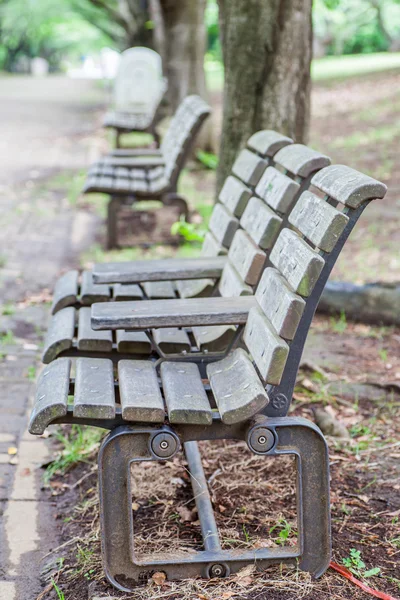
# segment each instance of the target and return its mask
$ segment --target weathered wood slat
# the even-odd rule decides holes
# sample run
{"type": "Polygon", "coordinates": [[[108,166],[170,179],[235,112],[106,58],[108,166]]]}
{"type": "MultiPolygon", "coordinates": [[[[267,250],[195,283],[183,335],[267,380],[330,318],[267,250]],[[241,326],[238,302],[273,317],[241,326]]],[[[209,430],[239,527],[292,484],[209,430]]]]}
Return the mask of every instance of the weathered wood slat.
{"type": "Polygon", "coordinates": [[[265,407],[269,401],[267,393],[262,385],[251,361],[243,349],[237,349],[225,359],[208,365],[207,372],[214,397],[223,422],[227,424],[232,424],[247,420],[265,407]]]}
{"type": "Polygon", "coordinates": [[[284,276],[293,290],[303,296],[306,297],[310,295],[325,263],[324,259],[293,231],[285,228],[281,232],[270,254],[270,261],[284,276]]]}
{"type": "Polygon", "coordinates": [[[193,327],[192,330],[197,346],[202,351],[206,350],[209,352],[221,352],[226,350],[235,335],[236,327],[232,326],[226,326],[223,325],[219,326],[193,327]]]}
{"type": "Polygon", "coordinates": [[[263,273],[262,277],[256,291],[256,297],[260,306],[274,328],[278,335],[287,340],[292,340],[295,334],[305,307],[305,301],[290,289],[282,275],[274,268],[268,267],[263,273]]]}
{"type": "Polygon", "coordinates": [[[384,198],[387,190],[387,186],[380,182],[353,169],[343,165],[333,165],[323,169],[315,175],[312,180],[313,185],[339,202],[352,208],[356,208],[365,201],[384,198]]]}
{"type": "Polygon", "coordinates": [[[160,423],[164,422],[165,416],[165,411],[164,404],[160,390],[156,370],[153,363],[148,361],[130,360],[121,360],[118,364],[118,375],[119,381],[120,399],[122,410],[122,416],[124,420],[135,422],[151,422],[160,423]]]}
{"type": "Polygon", "coordinates": [[[219,286],[219,291],[221,296],[228,297],[233,297],[247,295],[251,295],[253,292],[252,288],[248,285],[244,283],[235,269],[231,263],[227,263],[224,269],[219,286]]]}
{"type": "Polygon", "coordinates": [[[299,184],[288,177],[273,167],[268,167],[261,178],[256,188],[256,193],[275,211],[280,214],[286,214],[292,206],[296,195],[300,188],[299,184]]]}
{"type": "Polygon", "coordinates": [[[109,352],[112,350],[112,331],[94,331],[91,326],[91,307],[82,307],[79,311],[78,334],[78,349],[82,351],[109,352]]]}
{"type": "Polygon", "coordinates": [[[239,230],[235,236],[228,254],[228,260],[233,265],[240,276],[247,285],[256,285],[258,281],[265,263],[266,257],[265,253],[259,248],[244,230],[239,230]]]}
{"type": "Polygon", "coordinates": [[[295,144],[284,147],[275,155],[274,160],[276,164],[280,165],[288,171],[295,175],[303,177],[308,177],[314,172],[330,164],[330,158],[302,144],[295,144]]]}
{"type": "Polygon", "coordinates": [[[289,222],[297,228],[306,238],[323,251],[331,252],[349,220],[347,216],[311,192],[305,190],[293,209],[289,217],[289,222]]]}
{"type": "Polygon", "coordinates": [[[201,251],[201,257],[214,257],[228,254],[227,253],[227,250],[216,240],[212,233],[208,231],[205,236],[201,251]]]}
{"type": "Polygon", "coordinates": [[[278,234],[282,221],[282,219],[263,202],[260,198],[252,197],[249,202],[244,212],[240,222],[241,226],[246,230],[255,243],[263,249],[267,249],[272,246],[278,234]]]}
{"type": "Polygon", "coordinates": [[[262,312],[260,308],[256,307],[250,311],[247,324],[245,328],[243,339],[256,364],[261,376],[266,383],[279,385],[285,365],[289,349],[288,345],[279,337],[273,329],[269,321],[262,312]]]}
{"type": "Polygon", "coordinates": [[[254,296],[243,296],[236,298],[230,298],[218,297],[191,299],[161,300],[106,303],[94,304],[92,308],[92,327],[98,330],[128,329],[126,330],[172,327],[186,327],[206,325],[237,324],[242,324],[246,322],[248,313],[251,307],[258,304],[254,296]]]}
{"type": "Polygon", "coordinates": [[[45,339],[42,360],[46,365],[59,356],[62,352],[71,349],[75,330],[75,309],[72,307],[67,307],[60,310],[52,316],[50,322],[45,339]]]}
{"type": "Polygon", "coordinates": [[[272,130],[261,130],[252,135],[249,139],[247,145],[251,150],[255,151],[264,157],[272,157],[282,148],[293,143],[292,139],[272,130]]]}
{"type": "Polygon", "coordinates": [[[127,332],[119,329],[116,333],[117,350],[121,353],[136,354],[150,354],[152,350],[151,342],[145,332],[137,331],[131,332],[127,332]]]}
{"type": "Polygon", "coordinates": [[[196,280],[189,280],[177,281],[176,284],[179,296],[182,298],[187,298],[206,297],[211,295],[215,286],[214,280],[210,279],[200,279],[196,280]]]}
{"type": "Polygon", "coordinates": [[[111,360],[107,359],[78,358],[76,362],[76,369],[75,388],[73,413],[75,417],[94,419],[111,419],[115,417],[115,400],[114,387],[113,364],[111,360]]]}
{"type": "Polygon", "coordinates": [[[92,272],[88,271],[83,271],[81,278],[81,300],[82,304],[86,305],[90,305],[94,302],[108,301],[111,296],[111,292],[109,286],[104,284],[98,284],[94,283],[93,278],[92,272]]]}
{"type": "Polygon", "coordinates": [[[163,352],[167,354],[189,352],[191,348],[190,340],[188,334],[184,330],[175,328],[167,328],[163,329],[157,329],[152,332],[155,341],[163,352]]]}
{"type": "Polygon", "coordinates": [[[239,226],[239,221],[221,204],[217,203],[215,206],[210,219],[209,228],[218,242],[219,242],[228,249],[239,226]]]}
{"type": "Polygon", "coordinates": [[[244,210],[251,195],[251,191],[240,181],[233,176],[229,176],[225,181],[219,195],[219,201],[234,215],[238,217],[242,215],[244,210]]]}
{"type": "Polygon", "coordinates": [[[232,166],[232,173],[246,184],[253,187],[256,186],[261,176],[268,164],[266,161],[247,149],[242,150],[232,166]]]}
{"type": "Polygon", "coordinates": [[[78,296],[78,282],[79,274],[77,270],[70,270],[58,279],[54,290],[51,311],[54,314],[63,308],[76,304],[78,296]]]}
{"type": "Polygon", "coordinates": [[[179,258],[156,260],[145,260],[129,262],[115,263],[104,263],[93,266],[93,280],[100,283],[132,283],[169,281],[172,279],[199,279],[209,277],[219,277],[224,265],[225,259],[220,256],[213,256],[213,257],[179,258]]]}
{"type": "Polygon", "coordinates": [[[155,298],[153,299],[164,298],[171,299],[176,298],[175,287],[173,282],[169,281],[156,281],[154,282],[146,282],[143,284],[143,288],[148,298],[155,298]]]}
{"type": "Polygon", "coordinates": [[[207,425],[211,425],[212,421],[212,411],[204,387],[199,370],[197,365],[193,363],[171,362],[163,362],[160,369],[162,384],[170,422],[174,423],[207,425]]]}
{"type": "Polygon", "coordinates": [[[30,419],[29,428],[30,434],[42,435],[49,424],[58,418],[65,416],[67,413],[67,408],[70,378],[71,360],[67,358],[60,358],[44,368],[37,383],[35,400],[30,419]]]}
{"type": "Polygon", "coordinates": [[[113,287],[113,297],[116,301],[125,300],[139,300],[143,298],[143,292],[141,288],[138,284],[115,284],[113,287]]]}

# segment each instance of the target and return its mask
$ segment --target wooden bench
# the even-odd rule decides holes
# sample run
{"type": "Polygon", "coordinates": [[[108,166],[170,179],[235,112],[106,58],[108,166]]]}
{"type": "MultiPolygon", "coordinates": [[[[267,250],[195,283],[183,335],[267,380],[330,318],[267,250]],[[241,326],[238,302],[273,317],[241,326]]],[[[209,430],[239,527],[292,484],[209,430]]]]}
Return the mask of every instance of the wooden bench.
{"type": "Polygon", "coordinates": [[[250,235],[253,243],[258,245],[263,256],[268,253],[292,206],[303,190],[308,189],[312,175],[320,168],[330,163],[328,158],[305,146],[290,144],[291,140],[272,131],[256,133],[249,141],[248,148],[242,151],[223,187],[211,218],[200,259],[176,259],[156,261],[137,261],[130,263],[110,263],[97,266],[94,273],[84,272],[80,279],[77,271],[69,272],[60,279],[55,289],[53,301],[53,315],[44,347],[44,362],[49,362],[59,356],[95,356],[100,352],[116,359],[131,354],[142,355],[152,353],[187,353],[195,346],[200,350],[210,352],[224,352],[235,336],[236,328],[232,326],[197,328],[188,333],[181,330],[156,331],[150,338],[143,332],[132,334],[117,332],[114,339],[110,332],[105,336],[91,330],[89,310],[84,310],[82,316],[77,312],[97,301],[205,297],[218,293],[224,296],[251,294],[257,281],[248,277],[243,286],[237,284],[235,272],[244,268],[235,266],[240,256],[242,235],[234,239],[235,234],[242,229],[250,235]],[[94,284],[93,277],[105,282],[94,284]],[[237,244],[231,249],[233,238],[237,244]],[[224,266],[233,261],[234,266],[224,266]]]}
{"type": "Polygon", "coordinates": [[[122,52],[114,87],[114,109],[106,114],[103,123],[104,127],[116,129],[116,147],[120,149],[120,138],[122,133],[143,132],[152,134],[159,147],[160,137],[156,129],[158,109],[167,88],[167,83],[162,74],[162,64],[160,55],[148,48],[140,47],[135,47],[122,52]]]}
{"type": "Polygon", "coordinates": [[[111,360],[80,357],[74,362],[69,358],[60,358],[46,366],[39,379],[30,425],[31,433],[42,434],[51,423],[75,423],[99,426],[112,431],[102,444],[99,456],[100,502],[104,569],[110,582],[122,591],[131,591],[135,583],[151,577],[155,570],[164,571],[171,580],[196,576],[224,576],[249,564],[262,568],[277,562],[295,564],[318,578],[330,564],[329,465],[326,443],[318,428],[306,420],[286,416],[303,347],[315,309],[328,276],[347,238],[362,212],[372,199],[385,197],[386,186],[345,166],[336,165],[322,168],[311,178],[312,188],[303,192],[291,211],[287,222],[272,245],[267,268],[260,267],[259,258],[263,252],[247,231],[237,231],[228,256],[228,269],[236,268],[236,282],[245,287],[249,274],[256,280],[262,274],[254,295],[187,299],[175,299],[93,304],[91,324],[95,331],[124,330],[142,332],[154,328],[236,325],[244,330],[239,342],[221,361],[201,353],[173,359],[121,360],[115,366],[111,360]],[[196,442],[205,439],[244,439],[252,453],[271,456],[293,454],[296,458],[298,492],[297,496],[298,540],[295,547],[259,548],[243,552],[222,550],[196,442]],[[205,549],[185,556],[167,556],[139,563],[135,558],[132,541],[132,497],[125,492],[130,486],[129,465],[134,461],[171,459],[183,445],[193,485],[205,549]],[[233,251],[239,239],[241,252],[233,251]],[[253,247],[251,254],[244,247],[253,247]]]}
{"type": "Polygon", "coordinates": [[[188,218],[188,209],[186,201],[177,192],[178,180],[183,167],[189,155],[197,135],[204,121],[210,115],[210,107],[198,96],[193,95],[185,98],[178,108],[163,139],[158,154],[146,153],[142,156],[140,152],[128,153],[128,155],[109,155],[96,162],[89,170],[87,178],[83,188],[83,193],[105,193],[111,196],[108,206],[107,225],[107,248],[113,248],[117,246],[117,221],[118,211],[122,204],[131,204],[138,200],[158,200],[168,206],[177,206],[181,214],[188,218]]]}

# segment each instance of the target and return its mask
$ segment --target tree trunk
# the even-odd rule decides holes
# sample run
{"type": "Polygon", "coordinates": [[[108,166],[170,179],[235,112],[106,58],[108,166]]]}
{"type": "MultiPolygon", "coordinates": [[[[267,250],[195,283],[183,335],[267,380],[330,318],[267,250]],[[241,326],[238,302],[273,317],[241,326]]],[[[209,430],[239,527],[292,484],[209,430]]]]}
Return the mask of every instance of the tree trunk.
{"type": "Polygon", "coordinates": [[[243,147],[251,134],[261,129],[275,129],[299,141],[306,141],[308,133],[311,83],[310,66],[312,55],[312,0],[219,0],[222,50],[225,68],[223,119],[220,160],[217,176],[217,185],[220,189],[239,150],[243,147]]]}
{"type": "MultiPolygon", "coordinates": [[[[204,59],[206,48],[206,39],[205,16],[206,0],[160,0],[165,36],[164,65],[165,73],[168,79],[168,90],[167,95],[172,112],[174,112],[182,100],[188,95],[197,94],[207,101],[207,95],[204,65],[204,59]]],[[[212,148],[210,119],[208,119],[199,136],[197,146],[207,150],[212,148]]]]}

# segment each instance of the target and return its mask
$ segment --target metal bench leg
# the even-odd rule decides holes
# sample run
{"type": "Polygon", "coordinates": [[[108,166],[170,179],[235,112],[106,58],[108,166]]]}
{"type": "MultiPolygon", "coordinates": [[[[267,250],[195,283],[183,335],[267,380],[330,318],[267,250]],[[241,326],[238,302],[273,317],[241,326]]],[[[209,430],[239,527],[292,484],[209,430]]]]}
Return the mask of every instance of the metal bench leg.
{"type": "Polygon", "coordinates": [[[178,207],[179,211],[179,218],[183,215],[186,222],[189,222],[190,218],[189,210],[187,202],[185,198],[177,193],[175,192],[163,195],[161,199],[162,203],[166,206],[174,206],[178,207]]]}
{"type": "Polygon", "coordinates": [[[135,557],[130,474],[130,463],[147,460],[166,460],[175,455],[180,446],[177,434],[167,427],[155,428],[121,427],[113,431],[103,443],[99,455],[99,483],[103,562],[107,578],[114,586],[123,591],[129,592],[140,582],[146,582],[155,571],[164,571],[169,579],[181,579],[198,576],[209,577],[221,577],[238,571],[246,565],[254,564],[260,569],[279,563],[294,564],[318,577],[327,569],[330,558],[329,469],[327,448],[324,438],[316,426],[304,419],[289,418],[267,419],[261,417],[246,431],[240,429],[234,437],[245,439],[253,453],[275,456],[292,454],[296,456],[297,470],[297,495],[298,541],[296,547],[270,548],[259,548],[242,552],[221,549],[215,520],[197,445],[193,437],[200,439],[233,437],[223,428],[205,431],[203,427],[177,427],[182,438],[188,437],[184,447],[190,470],[194,495],[197,505],[204,543],[204,550],[175,556],[171,555],[140,563],[135,557]]]}
{"type": "Polygon", "coordinates": [[[113,196],[110,200],[108,204],[107,223],[107,249],[112,249],[117,247],[118,231],[118,210],[122,201],[117,197],[113,196]]]}

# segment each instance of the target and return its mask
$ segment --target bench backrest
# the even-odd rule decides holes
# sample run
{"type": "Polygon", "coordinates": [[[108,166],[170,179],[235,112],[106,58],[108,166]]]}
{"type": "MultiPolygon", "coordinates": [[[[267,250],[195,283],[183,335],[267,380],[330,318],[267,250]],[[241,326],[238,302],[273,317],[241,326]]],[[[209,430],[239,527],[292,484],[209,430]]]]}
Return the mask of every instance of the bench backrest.
{"type": "Polygon", "coordinates": [[[286,415],[292,396],[301,355],[311,322],[322,291],[337,258],[347,238],[365,207],[372,199],[383,198],[386,192],[385,185],[346,166],[335,165],[326,167],[316,173],[311,180],[311,189],[303,192],[290,213],[288,226],[283,228],[272,247],[269,257],[270,265],[264,271],[256,291],[257,307],[251,309],[243,336],[243,341],[250,353],[264,382],[268,384],[270,403],[266,410],[267,414],[277,416],[286,415]]]}
{"type": "Polygon", "coordinates": [[[157,107],[166,89],[166,82],[162,74],[162,63],[160,55],[153,50],[143,47],[135,47],[127,50],[122,53],[114,87],[114,97],[115,109],[120,112],[153,114],[157,107]]]}
{"type": "Polygon", "coordinates": [[[194,141],[205,119],[209,116],[211,109],[207,103],[199,96],[195,95],[191,95],[186,97],[179,106],[171,120],[170,124],[161,144],[160,149],[165,161],[165,166],[163,169],[163,176],[167,178],[172,188],[176,185],[180,173],[190,152],[194,141]]]}

